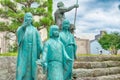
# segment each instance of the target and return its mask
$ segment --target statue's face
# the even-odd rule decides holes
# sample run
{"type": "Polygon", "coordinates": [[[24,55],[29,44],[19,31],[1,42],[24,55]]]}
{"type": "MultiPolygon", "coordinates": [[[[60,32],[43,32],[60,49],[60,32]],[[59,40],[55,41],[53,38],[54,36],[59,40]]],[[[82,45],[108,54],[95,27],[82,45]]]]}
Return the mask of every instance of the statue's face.
{"type": "Polygon", "coordinates": [[[59,27],[56,25],[51,25],[50,28],[50,33],[49,34],[51,38],[58,38],[59,36],[59,27]]]}
{"type": "Polygon", "coordinates": [[[59,30],[60,29],[56,28],[54,29],[53,30],[53,34],[52,32],[53,36],[54,37],[59,37],[59,30]]]}
{"type": "Polygon", "coordinates": [[[25,21],[27,24],[31,24],[32,22],[32,18],[33,20],[32,15],[31,13],[26,13],[25,17],[25,21]]]}
{"type": "Polygon", "coordinates": [[[70,24],[68,20],[66,20],[64,21],[62,27],[63,25],[63,29],[67,29],[67,31],[70,27],[70,24]]]}

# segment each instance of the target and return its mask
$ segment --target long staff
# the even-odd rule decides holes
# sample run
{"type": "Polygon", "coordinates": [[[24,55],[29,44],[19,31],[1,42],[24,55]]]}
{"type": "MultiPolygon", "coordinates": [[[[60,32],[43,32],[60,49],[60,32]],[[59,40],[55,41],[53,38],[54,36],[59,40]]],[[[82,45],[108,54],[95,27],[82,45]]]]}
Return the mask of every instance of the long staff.
{"type": "MultiPolygon", "coordinates": [[[[77,11],[77,7],[75,10],[75,14],[74,23],[74,27],[75,25],[76,19],[77,11]]],[[[76,4],[78,4],[78,0],[76,2],[76,4]]]]}

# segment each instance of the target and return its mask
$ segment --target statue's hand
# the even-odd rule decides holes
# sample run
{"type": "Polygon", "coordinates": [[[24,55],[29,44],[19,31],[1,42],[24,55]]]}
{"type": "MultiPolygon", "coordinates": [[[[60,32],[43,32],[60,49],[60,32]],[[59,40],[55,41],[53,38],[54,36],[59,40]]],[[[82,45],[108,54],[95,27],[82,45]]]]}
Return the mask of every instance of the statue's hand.
{"type": "Polygon", "coordinates": [[[47,64],[45,63],[42,64],[43,70],[43,74],[46,74],[47,72],[47,64]]]}
{"type": "Polygon", "coordinates": [[[27,22],[24,22],[22,26],[25,28],[26,28],[27,24],[28,26],[27,22]]]}
{"type": "Polygon", "coordinates": [[[67,58],[67,63],[69,63],[75,60],[71,59],[70,57],[68,60],[67,58]]]}
{"type": "Polygon", "coordinates": [[[80,6],[77,4],[75,4],[74,7],[77,8],[80,6]]]}

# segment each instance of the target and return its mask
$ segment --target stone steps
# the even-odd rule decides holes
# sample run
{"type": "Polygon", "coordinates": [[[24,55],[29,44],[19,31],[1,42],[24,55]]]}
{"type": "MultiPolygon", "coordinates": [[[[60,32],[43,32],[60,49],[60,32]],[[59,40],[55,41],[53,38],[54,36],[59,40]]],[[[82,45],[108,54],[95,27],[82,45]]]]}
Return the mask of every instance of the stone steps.
{"type": "Polygon", "coordinates": [[[106,55],[100,55],[96,56],[83,56],[77,57],[77,61],[82,61],[86,62],[84,61],[88,62],[89,60],[89,62],[100,61],[98,62],[103,61],[120,61],[120,56],[106,55]]]}
{"type": "MultiPolygon", "coordinates": [[[[90,57],[86,56],[78,57],[76,61],[75,62],[74,67],[75,69],[73,71],[73,77],[74,77],[78,78],[74,80],[120,80],[120,56],[109,56],[111,55],[107,56],[107,55],[105,56],[88,56],[90,57]]],[[[15,70],[16,64],[16,57],[0,57],[0,80],[15,80],[15,72],[16,68],[15,70]]],[[[43,80],[45,79],[41,79],[45,77],[41,75],[42,73],[40,68],[38,71],[38,80],[43,80]]]]}
{"type": "Polygon", "coordinates": [[[89,69],[96,68],[102,68],[115,67],[120,67],[120,61],[110,61],[96,62],[85,62],[75,61],[74,65],[74,69],[81,68],[85,68],[89,69]]]}
{"type": "Polygon", "coordinates": [[[120,80],[120,74],[116,74],[114,75],[103,76],[95,77],[88,77],[78,78],[74,80],[120,80]]]}
{"type": "Polygon", "coordinates": [[[120,56],[103,55],[99,55],[97,56],[82,56],[78,57],[74,64],[73,77],[77,79],[73,79],[75,80],[120,80],[120,56]]]}
{"type": "Polygon", "coordinates": [[[78,78],[79,76],[79,78],[82,77],[92,77],[105,76],[115,74],[120,74],[120,67],[111,67],[109,68],[100,68],[88,69],[84,69],[80,68],[76,69],[73,70],[73,76],[78,78]]]}

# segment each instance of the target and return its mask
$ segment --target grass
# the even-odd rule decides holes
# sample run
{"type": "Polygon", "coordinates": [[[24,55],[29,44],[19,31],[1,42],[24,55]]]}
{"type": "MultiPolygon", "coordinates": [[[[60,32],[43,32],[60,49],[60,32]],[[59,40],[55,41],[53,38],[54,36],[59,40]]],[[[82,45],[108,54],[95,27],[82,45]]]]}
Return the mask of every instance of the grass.
{"type": "Polygon", "coordinates": [[[99,56],[99,54],[77,54],[78,58],[80,56],[99,56]]]}
{"type": "MultiPolygon", "coordinates": [[[[101,54],[103,55],[97,54],[77,54],[78,58],[80,56],[107,56],[107,54],[101,54]]],[[[7,52],[9,53],[4,53],[0,54],[0,56],[17,56],[17,52],[7,52]]],[[[120,56],[120,54],[116,55],[108,55],[111,56],[120,56]]]]}
{"type": "Polygon", "coordinates": [[[120,56],[120,54],[115,55],[105,54],[100,54],[102,55],[98,54],[79,54],[78,52],[77,56],[79,57],[80,56],[120,56]]]}
{"type": "Polygon", "coordinates": [[[7,52],[9,53],[4,53],[0,54],[0,56],[17,56],[17,52],[7,52]]]}

